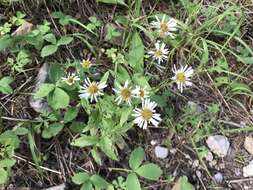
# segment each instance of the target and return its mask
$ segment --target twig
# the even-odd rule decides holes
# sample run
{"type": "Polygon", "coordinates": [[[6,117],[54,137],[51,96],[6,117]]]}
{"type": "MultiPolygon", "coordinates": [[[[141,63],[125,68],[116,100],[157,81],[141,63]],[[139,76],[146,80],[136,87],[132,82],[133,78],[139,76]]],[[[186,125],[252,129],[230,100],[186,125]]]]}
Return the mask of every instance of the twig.
{"type": "MultiPolygon", "coordinates": [[[[51,168],[47,168],[42,166],[37,166],[40,168],[47,171],[61,175],[62,175],[62,173],[58,171],[50,169],[51,168]]],[[[36,164],[25,159],[21,157],[14,155],[14,158],[18,159],[22,161],[26,162],[31,165],[36,166],[36,164]]]]}
{"type": "Polygon", "coordinates": [[[26,119],[16,118],[14,118],[2,116],[1,119],[5,120],[16,121],[25,122],[29,122],[36,123],[40,121],[26,119]]]}

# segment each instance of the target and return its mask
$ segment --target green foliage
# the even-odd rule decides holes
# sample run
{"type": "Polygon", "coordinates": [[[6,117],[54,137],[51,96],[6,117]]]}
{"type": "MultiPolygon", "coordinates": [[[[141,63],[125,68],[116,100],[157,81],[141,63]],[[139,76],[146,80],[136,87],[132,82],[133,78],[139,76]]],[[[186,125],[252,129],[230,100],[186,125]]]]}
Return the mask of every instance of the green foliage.
{"type": "Polygon", "coordinates": [[[4,77],[0,79],[0,92],[6,94],[11,94],[13,91],[10,85],[13,81],[13,78],[9,77],[4,77]]]}
{"type": "Polygon", "coordinates": [[[24,17],[25,19],[26,14],[23,13],[19,11],[17,11],[16,14],[16,16],[12,16],[10,20],[13,25],[19,26],[23,24],[25,20],[24,17]]]}
{"type": "Polygon", "coordinates": [[[22,72],[24,71],[24,67],[30,63],[31,61],[30,57],[26,50],[22,50],[24,49],[20,50],[18,54],[17,55],[15,60],[11,58],[9,58],[7,59],[7,63],[11,65],[13,71],[22,72]]]}
{"type": "Polygon", "coordinates": [[[103,178],[98,175],[94,174],[95,175],[89,175],[88,173],[84,172],[80,172],[76,174],[72,177],[72,180],[75,184],[80,185],[81,185],[81,188],[79,189],[86,190],[92,190],[94,188],[98,190],[100,190],[107,189],[107,188],[109,185],[109,183],[103,179],[103,178]]]}

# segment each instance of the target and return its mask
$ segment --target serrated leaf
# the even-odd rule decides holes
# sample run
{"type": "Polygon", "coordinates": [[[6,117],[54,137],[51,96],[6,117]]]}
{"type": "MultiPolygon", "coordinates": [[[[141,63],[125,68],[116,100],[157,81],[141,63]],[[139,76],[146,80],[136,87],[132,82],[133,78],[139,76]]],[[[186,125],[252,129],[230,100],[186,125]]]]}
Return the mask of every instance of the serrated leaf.
{"type": "Polygon", "coordinates": [[[74,140],[71,144],[71,145],[80,147],[84,147],[94,145],[98,143],[99,142],[99,138],[95,136],[88,136],[84,135],[74,140]]]}
{"type": "Polygon", "coordinates": [[[41,57],[46,57],[53,54],[57,51],[58,47],[57,45],[47,45],[45,46],[44,46],[41,52],[41,57]]]}
{"type": "Polygon", "coordinates": [[[151,163],[147,164],[146,164],[137,169],[136,172],[137,174],[147,179],[152,180],[158,180],[160,177],[162,173],[162,171],[158,165],[151,163]]]}
{"type": "Polygon", "coordinates": [[[54,84],[44,83],[35,94],[34,97],[36,99],[42,98],[47,96],[50,92],[54,90],[55,86],[54,84]]]}
{"type": "Polygon", "coordinates": [[[85,183],[88,179],[89,181],[90,176],[85,172],[80,172],[76,174],[72,177],[72,181],[76,184],[79,185],[85,183]]]}
{"type": "Polygon", "coordinates": [[[131,153],[129,161],[129,165],[132,170],[136,170],[140,166],[144,159],[145,154],[143,148],[139,147],[137,148],[131,153]]]}
{"type": "Polygon", "coordinates": [[[126,190],[141,190],[140,182],[139,182],[138,178],[135,173],[131,173],[127,176],[126,183],[126,190]]]}

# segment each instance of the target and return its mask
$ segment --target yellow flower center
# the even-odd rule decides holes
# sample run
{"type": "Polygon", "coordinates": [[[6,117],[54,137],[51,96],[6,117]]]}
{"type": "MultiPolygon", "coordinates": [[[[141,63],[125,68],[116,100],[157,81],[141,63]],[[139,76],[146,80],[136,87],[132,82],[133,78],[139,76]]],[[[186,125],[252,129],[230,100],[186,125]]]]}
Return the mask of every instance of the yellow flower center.
{"type": "Polygon", "coordinates": [[[155,52],[155,57],[161,57],[163,54],[161,50],[160,49],[155,52]]]}
{"type": "Polygon", "coordinates": [[[141,111],[141,115],[143,119],[148,121],[152,118],[153,114],[151,110],[147,108],[144,108],[142,112],[141,111]]]}
{"type": "Polygon", "coordinates": [[[125,100],[129,99],[131,95],[131,93],[130,89],[126,88],[125,88],[121,90],[121,97],[125,100]]]}
{"type": "Polygon", "coordinates": [[[90,68],[91,64],[91,62],[87,60],[84,60],[81,65],[82,65],[82,67],[86,69],[90,68]]]}
{"type": "Polygon", "coordinates": [[[145,93],[144,90],[140,89],[139,94],[140,92],[140,97],[144,98],[145,93]]]}
{"type": "Polygon", "coordinates": [[[68,77],[66,83],[70,85],[74,84],[75,82],[74,77],[68,77]]]}
{"type": "Polygon", "coordinates": [[[176,81],[179,82],[183,83],[186,82],[186,77],[184,73],[182,72],[178,73],[176,75],[176,81]]]}
{"type": "Polygon", "coordinates": [[[169,27],[168,27],[167,23],[162,22],[161,24],[160,22],[160,30],[162,34],[163,34],[169,31],[169,27]]]}
{"type": "Polygon", "coordinates": [[[98,92],[98,89],[97,84],[94,83],[90,85],[87,90],[90,94],[94,94],[98,92]]]}

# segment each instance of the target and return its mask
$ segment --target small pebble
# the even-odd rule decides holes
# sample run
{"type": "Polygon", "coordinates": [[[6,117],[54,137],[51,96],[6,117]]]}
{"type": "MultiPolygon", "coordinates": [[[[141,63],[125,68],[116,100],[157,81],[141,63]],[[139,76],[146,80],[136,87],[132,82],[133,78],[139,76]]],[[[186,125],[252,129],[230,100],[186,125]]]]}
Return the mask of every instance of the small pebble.
{"type": "Polygon", "coordinates": [[[227,137],[220,135],[217,135],[213,136],[209,136],[207,140],[206,141],[207,144],[211,151],[220,157],[225,157],[227,155],[230,145],[229,141],[228,141],[227,137]]]}
{"type": "Polygon", "coordinates": [[[243,167],[243,176],[246,177],[252,177],[253,175],[253,159],[247,166],[243,167]]]}
{"type": "Polygon", "coordinates": [[[169,152],[167,148],[160,146],[156,146],[155,149],[155,154],[157,158],[162,158],[163,159],[167,157],[168,156],[168,152],[169,152]]]}
{"type": "Polygon", "coordinates": [[[223,179],[223,175],[219,172],[217,173],[213,176],[215,180],[215,182],[219,184],[222,183],[223,179]]]}

